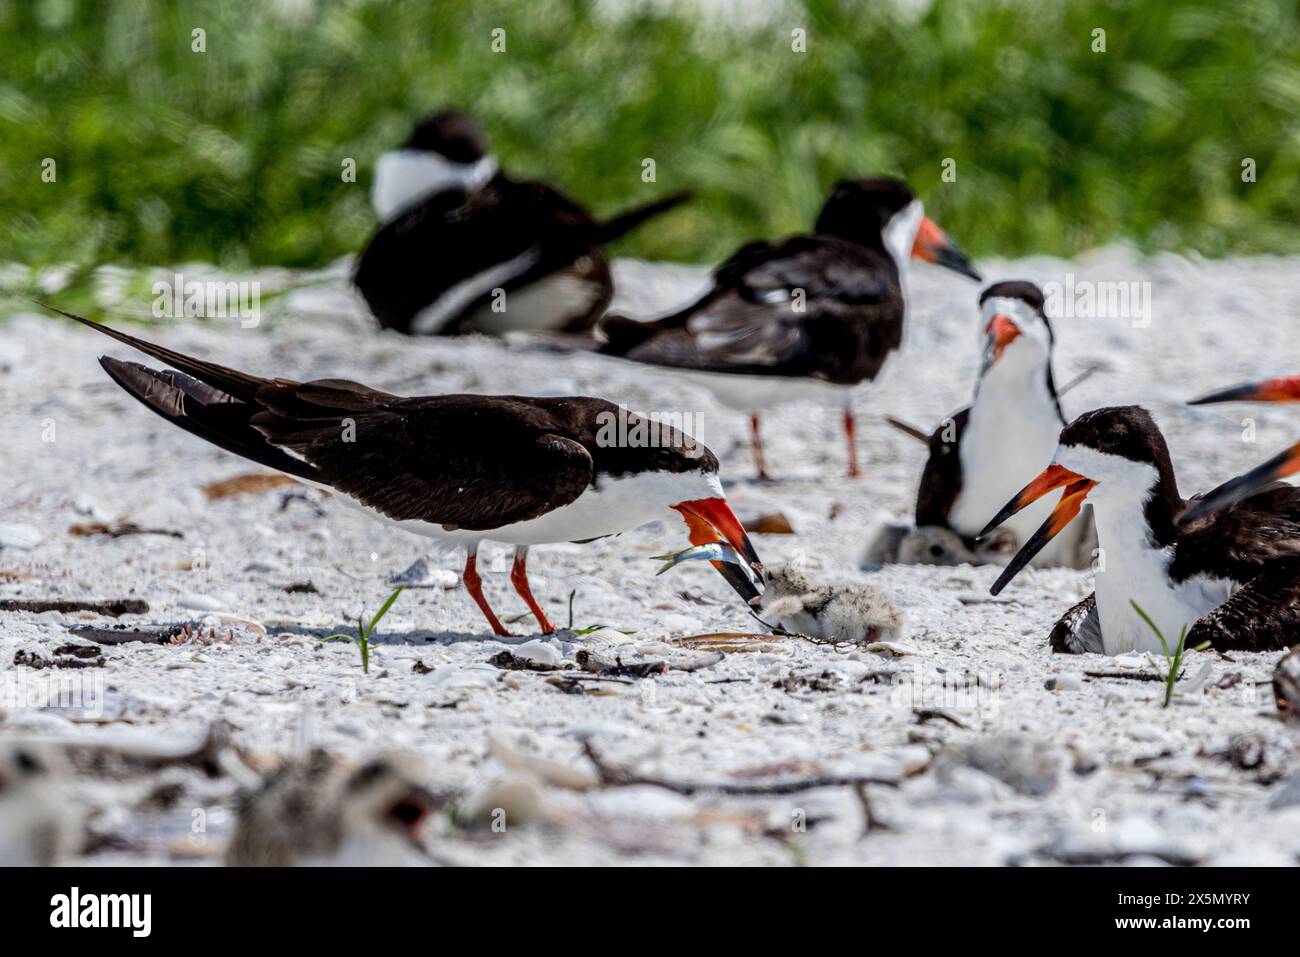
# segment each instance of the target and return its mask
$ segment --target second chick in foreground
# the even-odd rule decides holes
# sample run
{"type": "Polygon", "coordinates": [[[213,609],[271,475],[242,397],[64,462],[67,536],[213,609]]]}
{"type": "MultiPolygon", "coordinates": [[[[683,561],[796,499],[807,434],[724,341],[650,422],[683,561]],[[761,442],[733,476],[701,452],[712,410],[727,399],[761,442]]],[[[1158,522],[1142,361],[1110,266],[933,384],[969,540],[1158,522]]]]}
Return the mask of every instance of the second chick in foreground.
{"type": "Polygon", "coordinates": [[[413,866],[431,863],[421,834],[424,822],[438,802],[423,784],[424,770],[417,758],[402,754],[384,754],[357,767],[318,748],[301,760],[286,763],[242,803],[225,862],[231,866],[413,866]]]}
{"type": "Polygon", "coordinates": [[[905,632],[905,615],[890,599],[869,585],[846,582],[817,585],[807,573],[795,563],[788,562],[766,568],[764,572],[766,586],[760,608],[783,628],[819,640],[865,643],[901,639],[905,632]]]}
{"type": "Polygon", "coordinates": [[[0,867],[55,866],[73,845],[77,823],[70,808],[67,786],[68,770],[61,754],[52,748],[34,742],[7,740],[0,743],[0,867]]]}

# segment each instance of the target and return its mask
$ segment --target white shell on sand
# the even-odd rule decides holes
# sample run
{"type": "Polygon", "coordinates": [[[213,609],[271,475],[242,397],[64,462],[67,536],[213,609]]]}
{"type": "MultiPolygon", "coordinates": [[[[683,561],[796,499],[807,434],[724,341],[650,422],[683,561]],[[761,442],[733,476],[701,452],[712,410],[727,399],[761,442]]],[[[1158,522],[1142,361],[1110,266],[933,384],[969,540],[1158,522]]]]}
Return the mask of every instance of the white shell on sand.
{"type": "Polygon", "coordinates": [[[40,530],[31,525],[19,523],[0,523],[0,548],[9,548],[25,550],[33,549],[42,542],[44,537],[40,530]]]}

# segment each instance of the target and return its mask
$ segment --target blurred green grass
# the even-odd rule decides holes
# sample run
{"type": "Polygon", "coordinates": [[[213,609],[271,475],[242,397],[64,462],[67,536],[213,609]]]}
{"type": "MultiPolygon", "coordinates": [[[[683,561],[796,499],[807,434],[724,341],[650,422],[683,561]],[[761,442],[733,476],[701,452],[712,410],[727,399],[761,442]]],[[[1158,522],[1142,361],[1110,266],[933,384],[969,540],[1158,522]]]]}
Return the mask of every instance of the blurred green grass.
{"type": "Polygon", "coordinates": [[[1300,48],[1295,0],[1179,0],[934,0],[933,4],[808,0],[764,22],[736,25],[689,4],[539,0],[527,3],[162,0],[0,0],[0,261],[144,264],[207,260],[232,268],[256,265],[319,266],[358,249],[374,226],[367,199],[371,162],[428,109],[454,102],[480,118],[508,170],[549,179],[599,213],[688,186],[698,201],[621,241],[616,252],[707,263],[748,238],[807,228],[829,184],[843,175],[881,171],[907,176],[938,220],[975,255],[1066,254],[1116,239],[1213,255],[1300,249],[1300,48]],[[341,163],[350,156],[358,163],[358,183],[342,182],[341,163]],[[656,159],[658,183],[641,182],[642,158],[656,159]],[[791,52],[791,29],[807,30],[807,53],[791,52]],[[1241,182],[1245,156],[1259,164],[1256,184],[1241,182]],[[41,182],[43,158],[57,160],[57,182],[41,182]],[[206,53],[191,52],[191,30],[206,30],[206,53]],[[941,182],[942,160],[956,159],[957,181],[941,182]],[[1092,52],[1093,29],[1106,29],[1107,52],[1092,52]],[[495,28],[506,30],[506,53],[489,49],[495,28]]]}

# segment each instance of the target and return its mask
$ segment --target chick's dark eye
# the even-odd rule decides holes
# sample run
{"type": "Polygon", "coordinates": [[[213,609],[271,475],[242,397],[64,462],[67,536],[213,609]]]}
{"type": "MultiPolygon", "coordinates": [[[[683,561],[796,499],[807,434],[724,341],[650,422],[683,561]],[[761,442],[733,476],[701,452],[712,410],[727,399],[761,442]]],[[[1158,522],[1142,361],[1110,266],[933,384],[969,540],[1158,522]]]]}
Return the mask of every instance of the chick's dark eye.
{"type": "Polygon", "coordinates": [[[18,769],[26,774],[30,774],[38,772],[41,768],[41,764],[35,757],[25,750],[18,750],[15,755],[15,763],[18,769]]]}
{"type": "Polygon", "coordinates": [[[929,549],[930,556],[937,557],[943,555],[944,551],[941,545],[936,544],[932,544],[929,549]]]}
{"type": "Polygon", "coordinates": [[[389,810],[389,816],[398,822],[407,825],[418,824],[425,815],[425,808],[419,803],[412,801],[400,801],[389,810]]]}

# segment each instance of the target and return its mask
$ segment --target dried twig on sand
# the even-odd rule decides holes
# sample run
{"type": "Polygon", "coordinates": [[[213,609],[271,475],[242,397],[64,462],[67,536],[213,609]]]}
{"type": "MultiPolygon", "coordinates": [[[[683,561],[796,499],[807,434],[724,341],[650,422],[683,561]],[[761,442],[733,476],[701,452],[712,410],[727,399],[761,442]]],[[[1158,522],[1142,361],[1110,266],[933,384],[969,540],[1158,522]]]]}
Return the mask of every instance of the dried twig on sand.
{"type": "Polygon", "coordinates": [[[863,836],[875,831],[887,831],[892,829],[889,825],[879,819],[875,814],[867,792],[867,784],[859,782],[853,786],[854,792],[863,811],[863,836]]]}
{"type": "Polygon", "coordinates": [[[584,740],[583,745],[584,752],[593,765],[602,784],[607,787],[619,787],[633,785],[648,785],[663,788],[686,796],[706,792],[735,796],[785,795],[824,787],[855,786],[870,784],[897,786],[902,775],[857,774],[843,775],[824,775],[766,783],[745,783],[730,781],[708,782],[688,782],[643,775],[609,764],[598,754],[589,740],[584,740]]]}
{"type": "Polygon", "coordinates": [[[35,613],[54,612],[69,613],[88,611],[111,617],[116,617],[126,614],[146,614],[149,610],[149,604],[141,599],[128,599],[87,600],[71,599],[0,599],[0,610],[35,613]]]}
{"type": "MultiPolygon", "coordinates": [[[[1164,683],[1166,680],[1165,676],[1156,673],[1146,672],[1111,670],[1087,670],[1083,673],[1089,678],[1104,679],[1120,679],[1127,680],[1164,683]]],[[[1179,673],[1178,678],[1182,677],[1184,673],[1179,673]]]]}

